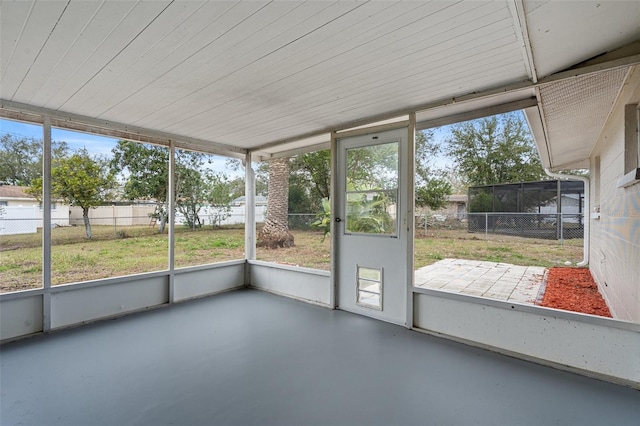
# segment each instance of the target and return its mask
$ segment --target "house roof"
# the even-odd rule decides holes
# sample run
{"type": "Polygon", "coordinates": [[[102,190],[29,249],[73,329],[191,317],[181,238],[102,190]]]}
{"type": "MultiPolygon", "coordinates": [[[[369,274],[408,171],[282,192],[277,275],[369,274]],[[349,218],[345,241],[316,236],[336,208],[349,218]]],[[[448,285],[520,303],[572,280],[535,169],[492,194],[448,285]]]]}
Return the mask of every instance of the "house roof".
{"type": "Polygon", "coordinates": [[[29,187],[21,186],[0,185],[0,198],[28,199],[34,199],[34,197],[25,192],[29,187]]]}
{"type": "Polygon", "coordinates": [[[467,202],[468,200],[468,196],[465,194],[452,194],[448,196],[448,201],[451,202],[467,202]]]}
{"type": "Polygon", "coordinates": [[[629,68],[640,61],[640,45],[631,44],[640,38],[640,2],[541,2],[535,1],[411,2],[368,2],[152,1],[106,2],[25,0],[16,2],[3,1],[0,28],[0,117],[41,122],[43,114],[50,116],[52,125],[113,136],[227,154],[242,158],[248,151],[261,158],[328,146],[329,132],[417,112],[418,127],[424,128],[485,113],[525,107],[546,167],[576,164],[587,158],[629,68]],[[589,60],[597,56],[630,45],[626,50],[589,60]]]}

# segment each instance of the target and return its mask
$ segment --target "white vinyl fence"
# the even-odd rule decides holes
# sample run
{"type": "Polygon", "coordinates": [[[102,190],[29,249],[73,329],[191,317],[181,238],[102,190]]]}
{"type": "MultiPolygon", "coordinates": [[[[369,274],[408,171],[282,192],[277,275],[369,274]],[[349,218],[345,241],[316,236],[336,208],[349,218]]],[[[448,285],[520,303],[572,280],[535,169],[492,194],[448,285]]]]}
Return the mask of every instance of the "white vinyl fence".
{"type": "MultiPolygon", "coordinates": [[[[31,206],[4,206],[0,207],[0,235],[8,235],[32,233],[36,233],[38,228],[42,228],[42,211],[38,205],[31,206]]],[[[69,226],[69,212],[67,206],[61,206],[51,210],[52,222],[52,226],[69,226]]]]}

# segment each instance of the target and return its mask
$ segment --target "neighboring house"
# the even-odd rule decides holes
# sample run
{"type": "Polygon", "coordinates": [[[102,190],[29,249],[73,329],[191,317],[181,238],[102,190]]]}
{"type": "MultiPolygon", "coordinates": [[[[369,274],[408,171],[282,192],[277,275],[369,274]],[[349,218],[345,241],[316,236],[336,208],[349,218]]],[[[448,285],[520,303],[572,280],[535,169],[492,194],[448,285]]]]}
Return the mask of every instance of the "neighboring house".
{"type": "Polygon", "coordinates": [[[448,196],[448,200],[446,206],[437,210],[433,210],[427,207],[423,208],[420,212],[419,210],[417,215],[422,216],[427,215],[431,216],[437,220],[455,219],[460,220],[466,219],[467,215],[467,206],[468,196],[465,194],[453,194],[448,196]]]}
{"type": "Polygon", "coordinates": [[[452,216],[458,219],[465,219],[467,215],[467,206],[468,196],[465,194],[453,194],[448,196],[448,205],[444,210],[448,216],[452,216]]]}
{"type": "MultiPolygon", "coordinates": [[[[42,210],[40,202],[26,192],[28,188],[23,186],[0,185],[0,235],[5,235],[29,233],[36,233],[38,228],[42,228],[42,210]]],[[[69,206],[58,202],[52,202],[51,207],[52,225],[63,226],[69,226],[69,206]]]]}
{"type": "Polygon", "coordinates": [[[565,216],[564,221],[567,222],[569,221],[574,222],[578,221],[578,216],[584,212],[584,199],[582,195],[578,194],[562,194],[561,197],[560,207],[555,200],[543,206],[539,206],[539,213],[544,214],[555,214],[560,211],[565,216]]]}
{"type": "MultiPolygon", "coordinates": [[[[231,223],[235,224],[244,223],[245,219],[245,214],[246,196],[241,196],[231,201],[231,215],[224,224],[231,223]]],[[[268,198],[262,195],[256,195],[255,200],[255,219],[257,223],[261,223],[265,221],[266,217],[268,198]]]]}
{"type": "MultiPolygon", "coordinates": [[[[268,198],[262,195],[256,195],[255,198],[255,206],[258,207],[265,207],[266,209],[268,198]]],[[[246,204],[246,198],[245,196],[241,196],[231,201],[231,205],[234,206],[242,206],[246,204]]]]}

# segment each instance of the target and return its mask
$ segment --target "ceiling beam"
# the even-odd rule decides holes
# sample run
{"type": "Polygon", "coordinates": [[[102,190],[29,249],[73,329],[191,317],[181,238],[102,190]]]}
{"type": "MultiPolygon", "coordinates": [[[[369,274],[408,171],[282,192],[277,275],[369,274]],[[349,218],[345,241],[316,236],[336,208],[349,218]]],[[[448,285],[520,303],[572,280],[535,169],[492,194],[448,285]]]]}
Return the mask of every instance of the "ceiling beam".
{"type": "Polygon", "coordinates": [[[538,79],[537,73],[534,61],[532,49],[528,31],[528,27],[526,19],[526,14],[523,0],[512,0],[507,3],[511,14],[514,25],[516,36],[520,44],[525,67],[530,78],[533,83],[537,83],[538,79]]]}
{"type": "Polygon", "coordinates": [[[514,111],[536,106],[539,104],[535,97],[529,97],[524,99],[472,110],[419,122],[416,125],[416,130],[422,130],[476,119],[514,111]]]}
{"type": "Polygon", "coordinates": [[[52,126],[69,130],[146,143],[164,146],[170,146],[172,141],[177,148],[200,151],[206,153],[223,155],[243,159],[247,153],[246,149],[235,147],[228,145],[139,127],[70,113],[66,113],[45,108],[0,99],[0,117],[13,120],[42,124],[45,117],[50,117],[52,126]]]}

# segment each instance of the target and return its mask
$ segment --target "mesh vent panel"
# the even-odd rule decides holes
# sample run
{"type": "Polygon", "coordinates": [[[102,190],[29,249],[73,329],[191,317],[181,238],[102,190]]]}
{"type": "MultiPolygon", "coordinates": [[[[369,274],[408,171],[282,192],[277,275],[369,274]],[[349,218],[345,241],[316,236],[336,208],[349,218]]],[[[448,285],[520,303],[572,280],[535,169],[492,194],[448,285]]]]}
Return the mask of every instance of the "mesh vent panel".
{"type": "Polygon", "coordinates": [[[605,122],[612,108],[627,72],[629,68],[620,68],[540,86],[540,94],[549,138],[551,142],[550,146],[553,162],[552,166],[565,164],[586,159],[594,146],[605,122]]]}

